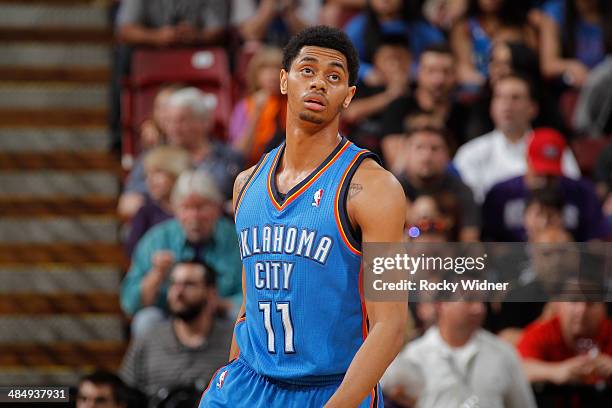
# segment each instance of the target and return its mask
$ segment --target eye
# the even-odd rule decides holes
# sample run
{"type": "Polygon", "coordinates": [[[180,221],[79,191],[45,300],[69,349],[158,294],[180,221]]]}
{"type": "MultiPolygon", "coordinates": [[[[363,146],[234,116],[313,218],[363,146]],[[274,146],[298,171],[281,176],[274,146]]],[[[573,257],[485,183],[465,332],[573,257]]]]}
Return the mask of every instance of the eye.
{"type": "Polygon", "coordinates": [[[313,73],[312,69],[308,67],[304,67],[302,70],[302,71],[304,74],[308,74],[308,75],[313,73]]]}
{"type": "Polygon", "coordinates": [[[340,80],[340,76],[336,74],[332,74],[329,76],[330,80],[335,82],[340,80]]]}

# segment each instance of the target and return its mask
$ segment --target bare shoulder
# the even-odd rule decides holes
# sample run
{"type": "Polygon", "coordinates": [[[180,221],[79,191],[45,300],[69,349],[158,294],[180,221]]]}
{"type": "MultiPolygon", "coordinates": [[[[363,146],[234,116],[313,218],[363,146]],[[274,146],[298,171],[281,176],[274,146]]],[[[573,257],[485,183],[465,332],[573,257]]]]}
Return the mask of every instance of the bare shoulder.
{"type": "Polygon", "coordinates": [[[396,203],[405,205],[405,196],[402,187],[394,175],[385,169],[373,159],[366,159],[359,167],[352,178],[348,196],[349,200],[354,199],[369,199],[377,201],[389,201],[392,203],[396,203]]]}
{"type": "Polygon", "coordinates": [[[406,209],[406,200],[402,187],[395,177],[373,160],[367,159],[360,166],[351,180],[347,202],[347,209],[349,218],[354,226],[358,225],[362,232],[362,238],[364,242],[400,242],[403,236],[403,228],[405,223],[406,209]]]}
{"type": "Polygon", "coordinates": [[[234,204],[240,192],[257,166],[255,165],[239,173],[236,178],[234,182],[233,193],[233,200],[234,204]]]}

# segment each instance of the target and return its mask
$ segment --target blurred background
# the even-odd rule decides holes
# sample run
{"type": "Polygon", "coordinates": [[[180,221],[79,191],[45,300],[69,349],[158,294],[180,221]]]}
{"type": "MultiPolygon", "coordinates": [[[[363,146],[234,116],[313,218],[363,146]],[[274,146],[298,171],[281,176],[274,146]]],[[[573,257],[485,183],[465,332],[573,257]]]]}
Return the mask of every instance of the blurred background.
{"type": "MultiPolygon", "coordinates": [[[[602,0],[0,0],[0,385],[68,385],[81,406],[94,406],[96,397],[116,406],[193,406],[227,354],[240,299],[241,264],[232,223],[232,189],[234,177],[283,140],[286,106],[278,87],[283,47],[291,36],[309,25],[325,24],[343,29],[358,49],[360,61],[357,96],[342,117],[342,134],[358,145],[373,150],[401,182],[410,205],[406,217],[406,240],[427,241],[562,243],[609,240],[612,211],[612,6],[602,0]]],[[[570,310],[552,303],[506,308],[492,304],[461,311],[478,315],[464,323],[446,307],[414,305],[408,340],[418,339],[432,327],[455,321],[449,330],[493,333],[523,360],[544,361],[549,370],[538,376],[527,365],[518,375],[532,383],[522,403],[506,401],[502,406],[519,406],[592,407],[610,404],[612,329],[606,304],[594,301],[570,310]],[[555,340],[528,332],[526,328],[556,332],[555,340]],[[593,358],[578,362],[570,359],[583,355],[593,358]]],[[[385,390],[390,406],[435,406],[407,384],[391,380],[385,390]]],[[[528,289],[538,280],[536,257],[517,270],[528,289]]],[[[503,400],[502,390],[469,391],[464,403],[480,392],[503,400]]]]}

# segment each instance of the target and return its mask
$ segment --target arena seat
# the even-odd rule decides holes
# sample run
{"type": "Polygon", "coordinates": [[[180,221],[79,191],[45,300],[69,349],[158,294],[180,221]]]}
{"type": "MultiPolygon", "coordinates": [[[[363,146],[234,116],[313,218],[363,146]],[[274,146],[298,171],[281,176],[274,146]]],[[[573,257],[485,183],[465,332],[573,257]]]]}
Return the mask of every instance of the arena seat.
{"type": "Polygon", "coordinates": [[[596,161],[601,151],[610,143],[612,143],[612,135],[605,138],[583,138],[575,140],[571,143],[571,147],[583,176],[590,176],[593,172],[596,161]]]}
{"type": "Polygon", "coordinates": [[[171,49],[165,50],[143,49],[135,50],[132,59],[132,75],[124,81],[122,96],[122,119],[124,131],[123,150],[124,155],[135,155],[138,151],[138,130],[141,123],[150,116],[155,95],[163,84],[172,83],[180,83],[196,87],[214,95],[216,99],[214,134],[220,138],[224,138],[229,122],[231,111],[231,78],[226,52],[221,48],[191,48],[187,49],[171,49]]]}

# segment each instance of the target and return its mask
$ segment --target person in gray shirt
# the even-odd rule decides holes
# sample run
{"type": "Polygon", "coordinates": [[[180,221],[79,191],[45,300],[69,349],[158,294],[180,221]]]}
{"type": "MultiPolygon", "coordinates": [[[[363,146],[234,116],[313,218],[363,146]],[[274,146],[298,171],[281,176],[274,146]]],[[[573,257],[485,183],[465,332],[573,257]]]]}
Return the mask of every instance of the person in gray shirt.
{"type": "Polygon", "coordinates": [[[175,265],[171,273],[171,281],[167,298],[172,319],[159,324],[132,341],[125,356],[120,369],[120,377],[129,385],[142,391],[153,401],[159,400],[174,388],[193,385],[202,392],[217,368],[226,363],[233,330],[232,321],[216,318],[216,294],[213,271],[198,263],[183,262],[175,265]]]}
{"type": "Polygon", "coordinates": [[[416,407],[427,408],[485,407],[490,408],[535,408],[536,404],[531,388],[522,370],[516,351],[508,344],[481,328],[485,313],[485,305],[479,302],[441,302],[436,305],[438,317],[437,325],[432,327],[420,338],[409,343],[389,367],[383,377],[381,383],[385,394],[401,406],[412,406],[416,401],[416,407]]]}

